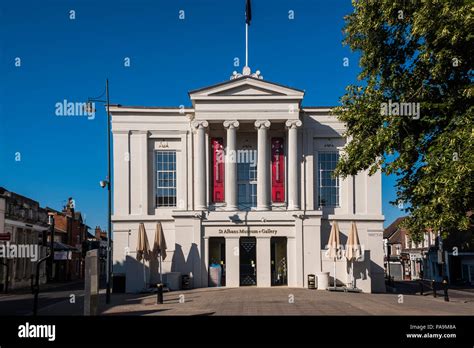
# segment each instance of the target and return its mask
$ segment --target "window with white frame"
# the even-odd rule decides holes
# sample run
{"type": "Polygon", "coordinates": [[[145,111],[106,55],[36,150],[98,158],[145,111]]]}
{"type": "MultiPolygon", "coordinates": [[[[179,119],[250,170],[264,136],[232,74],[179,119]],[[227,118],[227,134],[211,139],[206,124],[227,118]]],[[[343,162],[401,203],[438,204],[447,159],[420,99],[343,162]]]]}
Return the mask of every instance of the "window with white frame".
{"type": "Polygon", "coordinates": [[[318,198],[319,206],[324,207],[339,207],[339,178],[333,176],[334,171],[336,166],[339,159],[339,153],[335,151],[333,152],[318,152],[318,162],[319,188],[318,192],[319,192],[318,198]]]}
{"type": "Polygon", "coordinates": [[[156,151],[156,207],[176,207],[176,151],[156,151]]]}

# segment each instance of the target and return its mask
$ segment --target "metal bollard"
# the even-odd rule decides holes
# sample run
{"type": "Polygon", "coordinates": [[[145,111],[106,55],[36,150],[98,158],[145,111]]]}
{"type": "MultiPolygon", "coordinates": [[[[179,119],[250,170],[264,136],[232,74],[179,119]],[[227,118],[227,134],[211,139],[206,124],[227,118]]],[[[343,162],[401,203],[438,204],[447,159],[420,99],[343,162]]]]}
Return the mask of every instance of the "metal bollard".
{"type": "Polygon", "coordinates": [[[446,279],[444,279],[443,282],[444,297],[444,301],[449,302],[448,289],[448,283],[446,279]]]}
{"type": "Polygon", "coordinates": [[[432,281],[433,297],[436,298],[437,296],[436,288],[436,284],[435,280],[432,280],[432,281]]]}
{"type": "Polygon", "coordinates": [[[420,295],[424,295],[424,291],[423,282],[421,279],[419,283],[420,287],[420,295]]]}
{"type": "Polygon", "coordinates": [[[157,284],[158,291],[157,292],[157,304],[163,304],[163,284],[159,283],[161,284],[157,284]]]}

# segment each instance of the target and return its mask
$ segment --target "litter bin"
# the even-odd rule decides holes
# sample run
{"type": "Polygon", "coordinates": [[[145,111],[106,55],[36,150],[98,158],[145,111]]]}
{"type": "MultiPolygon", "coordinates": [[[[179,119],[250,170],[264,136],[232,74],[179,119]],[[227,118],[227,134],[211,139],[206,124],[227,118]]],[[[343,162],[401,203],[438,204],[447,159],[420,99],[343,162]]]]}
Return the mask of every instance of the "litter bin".
{"type": "Polygon", "coordinates": [[[112,281],[112,292],[115,293],[125,293],[126,289],[126,279],[125,274],[113,274],[112,281]]]}
{"type": "Polygon", "coordinates": [[[329,286],[329,272],[321,272],[316,274],[317,280],[317,289],[320,290],[326,290],[329,286]]]}
{"type": "Polygon", "coordinates": [[[316,282],[315,275],[313,274],[308,274],[308,289],[315,289],[316,287],[316,282]]]}
{"type": "Polygon", "coordinates": [[[190,289],[191,288],[190,283],[190,276],[186,274],[181,276],[181,288],[184,290],[190,289]]]}

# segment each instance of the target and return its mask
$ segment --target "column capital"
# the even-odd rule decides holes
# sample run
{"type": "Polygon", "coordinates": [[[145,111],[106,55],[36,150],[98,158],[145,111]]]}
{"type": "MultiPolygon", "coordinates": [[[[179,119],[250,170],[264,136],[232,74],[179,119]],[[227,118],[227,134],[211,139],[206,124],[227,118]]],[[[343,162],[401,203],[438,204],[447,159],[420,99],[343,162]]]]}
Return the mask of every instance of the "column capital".
{"type": "Polygon", "coordinates": [[[197,130],[197,129],[202,128],[207,128],[209,125],[208,121],[204,120],[195,120],[191,122],[191,127],[197,130]]]}
{"type": "Polygon", "coordinates": [[[285,122],[285,126],[289,129],[294,129],[302,126],[302,121],[298,119],[296,120],[288,120],[285,122]]]}
{"type": "Polygon", "coordinates": [[[255,128],[259,129],[264,128],[269,129],[271,125],[271,122],[268,120],[256,120],[254,124],[255,128]]]}
{"type": "Polygon", "coordinates": [[[236,120],[227,120],[223,122],[223,127],[227,129],[227,128],[232,129],[232,128],[237,129],[239,126],[239,122],[236,120]]]}

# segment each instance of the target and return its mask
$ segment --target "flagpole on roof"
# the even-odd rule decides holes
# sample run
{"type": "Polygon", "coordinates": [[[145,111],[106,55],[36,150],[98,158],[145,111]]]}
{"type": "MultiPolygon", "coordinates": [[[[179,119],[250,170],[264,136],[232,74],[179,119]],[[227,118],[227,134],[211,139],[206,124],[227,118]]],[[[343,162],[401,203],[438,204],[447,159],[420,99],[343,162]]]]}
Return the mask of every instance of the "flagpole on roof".
{"type": "Polygon", "coordinates": [[[233,72],[230,78],[231,80],[234,79],[239,78],[243,76],[250,76],[259,79],[264,79],[259,70],[254,72],[253,74],[249,66],[249,57],[248,59],[249,51],[249,27],[251,23],[252,16],[251,9],[251,0],[246,0],[245,15],[245,65],[242,70],[242,73],[239,73],[236,71],[233,72]]]}
{"type": "Polygon", "coordinates": [[[246,44],[245,61],[245,66],[248,66],[248,23],[246,23],[246,44]]]}
{"type": "Polygon", "coordinates": [[[251,0],[246,0],[246,6],[245,10],[246,20],[246,43],[245,62],[245,66],[248,67],[248,31],[251,20],[252,15],[251,12],[251,0]]]}

